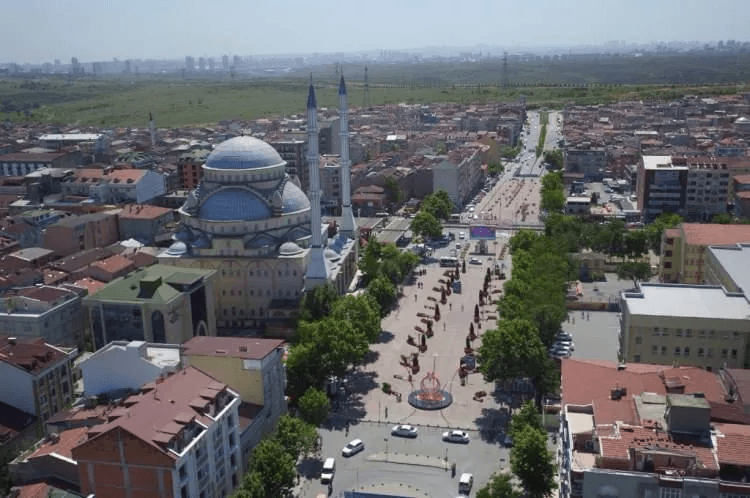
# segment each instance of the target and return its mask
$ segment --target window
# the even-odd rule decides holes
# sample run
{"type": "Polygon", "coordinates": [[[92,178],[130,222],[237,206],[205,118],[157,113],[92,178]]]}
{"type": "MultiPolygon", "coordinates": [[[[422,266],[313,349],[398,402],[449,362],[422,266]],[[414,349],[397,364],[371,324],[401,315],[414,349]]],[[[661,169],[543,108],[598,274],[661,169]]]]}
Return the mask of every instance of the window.
{"type": "Polygon", "coordinates": [[[187,478],[187,474],[186,465],[182,465],[179,469],[179,474],[180,480],[183,480],[187,478]]]}
{"type": "Polygon", "coordinates": [[[189,495],[188,486],[186,485],[181,488],[181,498],[189,498],[189,495]]]}
{"type": "Polygon", "coordinates": [[[727,359],[728,355],[728,350],[726,349],[722,349],[721,356],[722,359],[727,359]]]}
{"type": "Polygon", "coordinates": [[[739,335],[740,335],[738,331],[733,331],[732,334],[734,340],[735,340],[739,339],[739,335]]]}
{"type": "Polygon", "coordinates": [[[660,331],[659,327],[654,327],[654,330],[653,335],[656,336],[660,335],[660,331]]]}
{"type": "Polygon", "coordinates": [[[736,360],[738,355],[738,350],[736,349],[732,349],[731,352],[731,359],[736,360]]]}
{"type": "Polygon", "coordinates": [[[662,356],[666,356],[667,352],[667,348],[666,346],[662,346],[661,349],[661,354],[662,356]]]}
{"type": "Polygon", "coordinates": [[[681,488],[668,488],[660,487],[660,493],[659,498],[682,498],[682,492],[681,488]]]}
{"type": "Polygon", "coordinates": [[[678,328],[677,328],[675,332],[676,337],[682,337],[682,329],[678,328]]]}
{"type": "Polygon", "coordinates": [[[699,348],[698,351],[698,357],[700,358],[704,357],[704,348],[699,348]]]}
{"type": "Polygon", "coordinates": [[[652,345],[652,351],[651,351],[653,355],[657,355],[658,353],[658,346],[656,345],[652,345]]]}
{"type": "Polygon", "coordinates": [[[692,337],[692,329],[687,328],[685,332],[685,337],[692,337]]]}
{"type": "Polygon", "coordinates": [[[634,362],[636,363],[640,363],[641,359],[641,356],[639,355],[634,355],[634,362]]]}
{"type": "Polygon", "coordinates": [[[635,344],[642,344],[642,337],[640,336],[636,336],[635,339],[635,344]]]}
{"type": "Polygon", "coordinates": [[[675,347],[674,354],[677,357],[681,356],[681,348],[679,347],[675,347]]]}
{"type": "Polygon", "coordinates": [[[699,334],[699,337],[704,338],[706,333],[706,331],[704,330],[700,330],[698,334],[699,334]]]}
{"type": "Polygon", "coordinates": [[[665,257],[670,257],[672,256],[672,252],[671,250],[667,250],[666,252],[665,250],[665,257]]]}
{"type": "Polygon", "coordinates": [[[708,358],[712,358],[713,356],[713,348],[708,348],[707,351],[707,356],[708,358]]]}
{"type": "Polygon", "coordinates": [[[689,347],[685,347],[683,353],[683,354],[685,357],[689,357],[690,355],[690,349],[689,347]]]}

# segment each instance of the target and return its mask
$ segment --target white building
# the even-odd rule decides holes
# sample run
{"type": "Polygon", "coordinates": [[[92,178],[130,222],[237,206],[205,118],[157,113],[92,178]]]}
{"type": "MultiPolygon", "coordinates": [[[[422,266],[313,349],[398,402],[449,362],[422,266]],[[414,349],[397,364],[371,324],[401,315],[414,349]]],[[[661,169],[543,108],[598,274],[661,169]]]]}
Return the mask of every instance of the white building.
{"type": "Polygon", "coordinates": [[[175,371],[179,365],[180,359],[179,345],[158,344],[150,344],[143,341],[112,341],[79,364],[84,384],[84,395],[89,396],[125,390],[136,391],[143,385],[175,371]]]}
{"type": "Polygon", "coordinates": [[[473,193],[481,187],[483,179],[479,149],[460,149],[445,156],[439,156],[442,160],[433,166],[433,192],[442,189],[447,191],[456,209],[461,210],[473,193]]]}

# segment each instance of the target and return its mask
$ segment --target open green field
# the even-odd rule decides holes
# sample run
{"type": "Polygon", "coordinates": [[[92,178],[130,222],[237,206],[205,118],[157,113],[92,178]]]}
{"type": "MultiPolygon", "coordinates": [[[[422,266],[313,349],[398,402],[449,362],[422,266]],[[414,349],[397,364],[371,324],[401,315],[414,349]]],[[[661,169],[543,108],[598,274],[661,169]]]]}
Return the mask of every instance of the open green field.
{"type": "MultiPolygon", "coordinates": [[[[215,123],[227,119],[248,120],[263,117],[302,114],[306,103],[307,80],[303,78],[216,80],[204,79],[184,80],[143,77],[135,82],[125,79],[81,78],[68,82],[65,78],[49,77],[32,80],[17,78],[0,79],[0,120],[53,123],[104,127],[135,126],[143,127],[147,125],[149,111],[153,112],[158,126],[171,128],[215,123]]],[[[395,84],[376,82],[369,84],[372,105],[452,102],[461,104],[514,101],[524,94],[530,107],[560,108],[567,103],[593,104],[635,99],[676,99],[686,94],[705,95],[730,94],[746,91],[750,88],[747,84],[701,85],[608,85],[592,84],[585,86],[520,86],[504,89],[494,85],[464,84],[437,85],[395,84]]],[[[319,107],[337,105],[336,84],[332,74],[327,78],[315,79],[319,107]]],[[[363,86],[361,81],[350,81],[348,85],[350,106],[357,107],[363,103],[363,86]]]]}

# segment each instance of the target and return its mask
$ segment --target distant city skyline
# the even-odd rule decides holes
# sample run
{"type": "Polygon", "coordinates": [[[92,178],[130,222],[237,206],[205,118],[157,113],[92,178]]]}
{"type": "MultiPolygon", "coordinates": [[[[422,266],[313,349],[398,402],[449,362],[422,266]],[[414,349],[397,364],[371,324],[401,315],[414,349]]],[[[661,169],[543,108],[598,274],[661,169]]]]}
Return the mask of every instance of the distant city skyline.
{"type": "Polygon", "coordinates": [[[396,50],[412,50],[421,47],[467,47],[483,45],[512,49],[513,47],[599,45],[618,39],[627,43],[684,42],[747,41],[750,25],[746,0],[716,0],[709,2],[694,0],[631,0],[627,2],[610,0],[539,0],[533,3],[470,0],[466,2],[413,0],[406,2],[391,0],[369,3],[334,0],[313,3],[300,0],[240,2],[171,2],[163,0],[78,0],[74,2],[56,2],[52,0],[29,0],[5,4],[0,22],[0,62],[41,63],[57,59],[66,64],[75,56],[80,61],[108,61],[114,59],[177,59],[189,56],[219,57],[224,54],[246,56],[396,50]]]}

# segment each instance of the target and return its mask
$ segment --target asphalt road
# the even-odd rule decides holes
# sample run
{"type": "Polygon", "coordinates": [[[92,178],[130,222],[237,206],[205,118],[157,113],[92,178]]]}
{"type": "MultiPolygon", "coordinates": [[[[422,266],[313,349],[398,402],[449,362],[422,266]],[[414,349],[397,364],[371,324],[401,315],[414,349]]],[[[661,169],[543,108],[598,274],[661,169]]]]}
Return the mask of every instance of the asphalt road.
{"type": "Polygon", "coordinates": [[[442,428],[418,427],[418,438],[412,439],[390,436],[391,424],[361,422],[350,426],[349,435],[343,430],[320,429],[323,444],[320,461],[304,466],[305,476],[310,479],[299,496],[314,498],[321,492],[327,492],[327,486],[320,483],[319,477],[322,461],[329,457],[336,458],[336,471],[333,483],[333,496],[341,496],[346,490],[377,490],[381,485],[391,489],[401,489],[412,492],[415,496],[444,497],[454,497],[458,495],[458,478],[464,471],[474,474],[475,484],[470,496],[474,496],[477,488],[476,483],[485,483],[494,472],[509,467],[509,450],[498,443],[481,440],[477,431],[470,431],[470,444],[445,443],[441,440],[442,428]],[[366,448],[358,454],[348,458],[342,456],[341,451],[347,442],[356,438],[363,439],[366,448]],[[456,463],[456,476],[452,477],[449,468],[452,463],[456,463]],[[381,461],[386,458],[410,462],[400,463],[381,461]],[[409,457],[396,457],[408,453],[409,457]]]}

